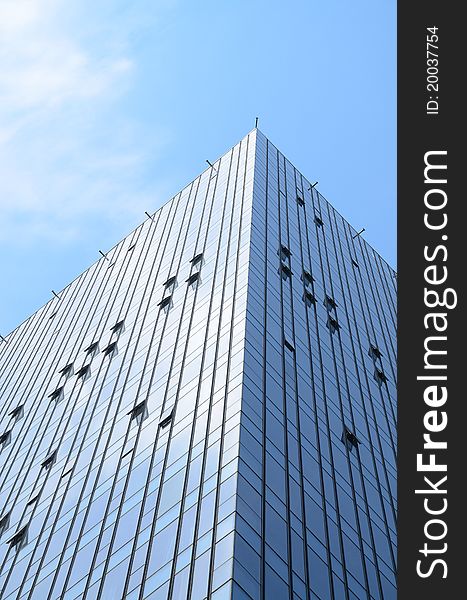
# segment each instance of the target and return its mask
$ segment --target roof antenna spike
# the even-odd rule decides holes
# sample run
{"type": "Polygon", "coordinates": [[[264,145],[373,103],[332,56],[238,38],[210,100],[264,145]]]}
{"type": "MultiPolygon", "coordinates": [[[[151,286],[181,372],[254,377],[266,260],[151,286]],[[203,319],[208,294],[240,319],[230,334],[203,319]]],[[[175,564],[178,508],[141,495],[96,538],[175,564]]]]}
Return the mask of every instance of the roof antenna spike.
{"type": "Polygon", "coordinates": [[[149,219],[153,221],[153,219],[154,221],[153,216],[151,216],[146,210],[145,213],[148,217],[149,219]]]}
{"type": "Polygon", "coordinates": [[[258,128],[259,118],[260,117],[256,117],[255,120],[255,129],[258,128]]]}
{"type": "Polygon", "coordinates": [[[7,339],[2,335],[0,333],[0,340],[5,343],[7,343],[7,339]]]}
{"type": "Polygon", "coordinates": [[[363,228],[353,236],[352,235],[352,239],[355,239],[362,234],[365,230],[365,228],[363,228]]]}
{"type": "Polygon", "coordinates": [[[109,260],[107,256],[107,254],[100,250],[99,251],[99,252],[104,259],[108,261],[109,260]]]}
{"type": "Polygon", "coordinates": [[[53,290],[52,289],[52,294],[58,299],[60,300],[61,299],[59,295],[53,290]]]}
{"type": "Polygon", "coordinates": [[[210,166],[213,172],[212,176],[211,174],[211,178],[212,180],[216,176],[218,172],[216,168],[215,168],[213,163],[206,159],[206,163],[210,166]]]}
{"type": "Polygon", "coordinates": [[[315,183],[311,185],[308,189],[309,190],[310,190],[314,189],[317,184],[318,184],[318,181],[315,181],[315,183]]]}

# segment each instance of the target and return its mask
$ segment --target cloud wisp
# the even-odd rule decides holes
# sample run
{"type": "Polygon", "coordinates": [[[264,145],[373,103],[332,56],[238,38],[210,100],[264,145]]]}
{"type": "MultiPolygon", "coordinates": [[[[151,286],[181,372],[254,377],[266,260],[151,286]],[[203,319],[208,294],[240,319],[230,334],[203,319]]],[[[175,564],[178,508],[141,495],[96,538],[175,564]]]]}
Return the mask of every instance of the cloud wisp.
{"type": "Polygon", "coordinates": [[[144,129],[130,112],[120,109],[119,105],[131,88],[136,67],[129,43],[131,25],[115,27],[105,12],[106,2],[94,10],[79,0],[0,0],[0,184],[0,242],[16,245],[44,240],[64,243],[81,236],[87,223],[117,214],[120,220],[150,207],[144,172],[148,151],[152,156],[162,142],[144,141],[144,129]]]}

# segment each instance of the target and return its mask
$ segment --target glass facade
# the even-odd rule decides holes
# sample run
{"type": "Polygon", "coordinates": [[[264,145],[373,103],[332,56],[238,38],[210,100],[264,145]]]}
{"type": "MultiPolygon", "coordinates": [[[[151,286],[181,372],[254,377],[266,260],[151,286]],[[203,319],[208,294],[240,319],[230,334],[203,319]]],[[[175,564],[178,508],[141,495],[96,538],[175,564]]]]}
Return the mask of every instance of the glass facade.
{"type": "Polygon", "coordinates": [[[394,599],[395,595],[395,418],[395,273],[259,131],[255,129],[122,241],[15,330],[0,344],[0,599],[204,600],[251,599],[265,600],[394,599]]]}

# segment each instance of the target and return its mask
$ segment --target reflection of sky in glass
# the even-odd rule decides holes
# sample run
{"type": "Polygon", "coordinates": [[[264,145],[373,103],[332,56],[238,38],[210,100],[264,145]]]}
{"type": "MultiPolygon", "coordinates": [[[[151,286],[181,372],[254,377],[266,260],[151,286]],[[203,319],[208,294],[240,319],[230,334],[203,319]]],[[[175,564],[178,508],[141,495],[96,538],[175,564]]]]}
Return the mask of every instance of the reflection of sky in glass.
{"type": "Polygon", "coordinates": [[[394,598],[394,566],[393,562],[395,461],[394,280],[392,271],[349,226],[256,129],[110,251],[60,293],[60,301],[52,300],[12,333],[0,356],[3,425],[16,405],[24,402],[24,416],[11,427],[11,443],[1,452],[0,508],[11,520],[0,542],[2,597],[119,598],[186,598],[203,600],[208,593],[222,599],[238,588],[251,597],[288,598],[290,589],[301,598],[307,589],[323,600],[350,590],[355,597],[394,598]],[[18,553],[5,542],[22,526],[28,525],[28,542],[18,553]],[[57,460],[47,472],[39,466],[52,450],[57,450],[57,460]],[[63,384],[65,392],[57,404],[46,396],[63,384]],[[100,350],[91,357],[84,350],[97,339],[100,350]],[[103,350],[118,339],[118,353],[110,356],[103,350]],[[76,376],[85,364],[91,364],[89,379],[76,376]],[[73,363],[75,376],[58,373],[68,363],[73,363]],[[163,284],[174,275],[179,285],[170,290],[163,284]],[[340,327],[330,334],[328,319],[337,319],[340,327]],[[288,263],[289,277],[281,278],[280,263],[288,263]],[[375,368],[385,374],[387,381],[374,381],[375,368]],[[381,349],[381,357],[368,352],[370,343],[381,349]],[[163,310],[158,304],[171,294],[173,299],[163,310]],[[346,445],[345,430],[359,442],[346,445]],[[305,290],[313,294],[317,302],[305,302],[305,290]],[[324,226],[312,222],[317,208],[324,226]],[[192,274],[201,273],[197,285],[189,284],[192,274]],[[27,506],[28,500],[39,493],[38,501],[27,506]],[[190,261],[201,252],[203,261],[190,261]],[[124,328],[111,329],[122,320],[124,328]]]}

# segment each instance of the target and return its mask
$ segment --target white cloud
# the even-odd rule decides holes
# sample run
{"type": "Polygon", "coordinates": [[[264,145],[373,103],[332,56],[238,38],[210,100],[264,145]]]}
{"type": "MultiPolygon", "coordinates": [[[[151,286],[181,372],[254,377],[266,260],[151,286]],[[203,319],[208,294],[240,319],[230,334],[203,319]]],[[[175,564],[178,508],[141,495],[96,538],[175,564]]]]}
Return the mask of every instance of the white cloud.
{"type": "Polygon", "coordinates": [[[132,33],[123,21],[111,23],[102,9],[106,2],[89,4],[80,0],[0,0],[0,220],[2,224],[0,240],[12,244],[34,243],[42,239],[64,242],[82,234],[85,223],[91,219],[109,218],[109,207],[119,214],[120,219],[151,207],[143,176],[148,150],[153,155],[164,142],[160,139],[150,145],[142,141],[144,129],[136,120],[118,108],[119,100],[131,86],[135,64],[128,41],[132,33]]]}
{"type": "Polygon", "coordinates": [[[40,17],[41,9],[48,2],[39,0],[1,0],[0,5],[0,32],[2,35],[9,34],[16,32],[27,27],[36,21],[40,17]]]}
{"type": "Polygon", "coordinates": [[[66,101],[97,96],[108,90],[120,75],[131,67],[131,61],[126,57],[106,57],[96,60],[63,25],[60,21],[60,16],[64,14],[66,5],[63,0],[0,0],[0,33],[3,43],[0,53],[0,88],[2,100],[2,112],[11,111],[16,113],[24,109],[38,109],[57,108],[66,101]]]}

